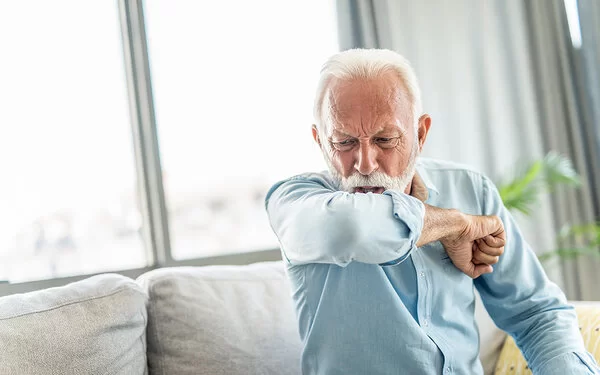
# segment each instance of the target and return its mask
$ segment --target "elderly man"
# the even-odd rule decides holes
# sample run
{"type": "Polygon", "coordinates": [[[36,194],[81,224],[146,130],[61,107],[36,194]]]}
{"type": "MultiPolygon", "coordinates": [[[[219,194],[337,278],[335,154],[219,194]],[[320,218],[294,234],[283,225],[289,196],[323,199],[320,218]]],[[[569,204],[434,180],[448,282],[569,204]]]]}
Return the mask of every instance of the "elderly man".
{"type": "Polygon", "coordinates": [[[594,359],[585,350],[578,329],[576,315],[557,286],[550,282],[504,206],[493,183],[483,175],[457,164],[419,157],[432,122],[430,117],[422,112],[419,87],[413,70],[403,57],[389,50],[357,50],[342,52],[331,57],[323,67],[314,106],[315,123],[311,132],[323,153],[330,173],[307,173],[276,183],[267,194],[266,205],[272,227],[280,242],[292,288],[303,343],[302,366],[304,374],[482,374],[479,358],[478,332],[474,318],[474,286],[478,290],[487,309],[498,326],[513,335],[535,374],[600,374],[594,359]]]}

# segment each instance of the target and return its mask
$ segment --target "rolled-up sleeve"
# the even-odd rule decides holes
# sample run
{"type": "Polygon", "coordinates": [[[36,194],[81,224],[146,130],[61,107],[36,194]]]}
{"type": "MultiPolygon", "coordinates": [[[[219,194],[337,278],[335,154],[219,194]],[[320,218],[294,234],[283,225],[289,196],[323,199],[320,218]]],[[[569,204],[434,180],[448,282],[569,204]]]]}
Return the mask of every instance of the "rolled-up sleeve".
{"type": "Polygon", "coordinates": [[[535,254],[523,238],[514,220],[503,204],[497,189],[489,180],[483,177],[483,214],[499,216],[504,224],[506,235],[505,251],[498,263],[494,265],[494,272],[477,278],[475,283],[484,304],[497,326],[513,336],[534,374],[600,374],[600,370],[592,357],[586,351],[578,328],[577,317],[573,307],[568,304],[562,291],[547,278],[535,254]]]}
{"type": "Polygon", "coordinates": [[[271,188],[266,197],[266,208],[271,226],[279,240],[283,254],[287,261],[295,265],[311,263],[329,263],[344,266],[353,261],[375,264],[394,264],[403,261],[415,247],[422,230],[425,209],[423,203],[414,197],[395,191],[387,191],[382,194],[353,194],[337,191],[319,174],[312,174],[295,177],[278,183],[271,188]]]}

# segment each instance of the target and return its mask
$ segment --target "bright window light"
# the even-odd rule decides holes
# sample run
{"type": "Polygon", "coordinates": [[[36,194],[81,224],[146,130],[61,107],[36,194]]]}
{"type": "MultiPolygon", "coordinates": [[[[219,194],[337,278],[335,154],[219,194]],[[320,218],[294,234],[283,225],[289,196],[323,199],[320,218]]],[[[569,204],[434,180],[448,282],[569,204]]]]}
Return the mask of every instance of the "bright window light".
{"type": "Polygon", "coordinates": [[[132,139],[129,114],[118,9],[115,2],[68,0],[48,1],[0,1],[0,104],[0,167],[2,174],[0,189],[0,281],[20,282],[142,267],[147,264],[141,236],[132,139]]]}
{"type": "Polygon", "coordinates": [[[264,207],[264,197],[270,185],[279,180],[299,173],[326,169],[321,155],[311,136],[313,98],[320,69],[326,58],[338,51],[334,0],[307,0],[295,2],[276,0],[199,1],[195,0],[145,0],[144,6],[160,148],[169,217],[171,243],[174,257],[180,259],[275,248],[279,245],[269,226],[264,207]]]}
{"type": "Polygon", "coordinates": [[[582,37],[580,25],[580,21],[578,7],[578,0],[564,0],[565,7],[569,26],[570,34],[573,47],[579,49],[582,45],[582,37]]]}

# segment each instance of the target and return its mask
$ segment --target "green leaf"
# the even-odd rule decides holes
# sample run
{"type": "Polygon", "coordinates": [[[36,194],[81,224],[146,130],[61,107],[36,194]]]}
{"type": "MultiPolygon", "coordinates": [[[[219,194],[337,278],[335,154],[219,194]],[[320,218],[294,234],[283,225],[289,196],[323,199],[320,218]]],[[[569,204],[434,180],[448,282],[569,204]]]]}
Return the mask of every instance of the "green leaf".
{"type": "Polygon", "coordinates": [[[546,191],[553,191],[558,185],[576,186],[580,186],[581,182],[579,177],[569,159],[555,152],[551,151],[545,157],[530,164],[520,171],[507,183],[499,185],[499,192],[504,204],[507,209],[520,211],[526,215],[530,214],[533,206],[537,201],[540,194],[546,191]]]}
{"type": "Polygon", "coordinates": [[[554,251],[542,254],[537,258],[541,261],[544,261],[555,256],[567,259],[571,259],[581,255],[590,255],[600,257],[600,222],[570,226],[568,225],[563,226],[559,232],[557,239],[559,243],[564,243],[568,242],[581,244],[581,246],[566,248],[560,248],[554,251]]]}
{"type": "Polygon", "coordinates": [[[597,246],[593,246],[591,247],[584,247],[562,248],[548,252],[538,255],[538,259],[542,262],[546,261],[556,256],[557,256],[563,259],[573,259],[581,255],[590,255],[600,257],[600,252],[597,246]]]}
{"type": "Polygon", "coordinates": [[[548,191],[553,191],[557,186],[562,185],[577,187],[581,186],[581,181],[570,160],[566,157],[555,152],[550,151],[544,158],[542,162],[543,166],[543,181],[548,191]]]}
{"type": "MultiPolygon", "coordinates": [[[[515,174],[509,182],[498,185],[499,192],[506,209],[519,211],[527,215],[531,214],[532,208],[542,192],[551,192],[561,185],[569,187],[577,187],[581,185],[581,181],[570,160],[557,152],[551,151],[543,159],[527,164],[515,174]]],[[[539,255],[538,260],[545,261],[554,257],[559,257],[565,259],[572,259],[585,254],[600,257],[600,222],[574,226],[566,225],[559,231],[557,238],[558,244],[568,244],[568,246],[539,255]],[[578,244],[571,247],[572,243],[578,244]]]]}
{"type": "Polygon", "coordinates": [[[530,215],[533,203],[536,201],[538,192],[536,190],[532,185],[521,190],[516,190],[519,188],[511,188],[500,193],[505,195],[502,198],[505,206],[507,209],[520,211],[526,215],[530,215]]]}
{"type": "Polygon", "coordinates": [[[520,211],[527,215],[529,215],[531,211],[531,207],[536,200],[540,189],[539,183],[536,183],[543,168],[543,165],[541,161],[537,161],[528,166],[525,171],[521,172],[508,183],[499,187],[499,192],[504,204],[507,209],[520,211]]]}
{"type": "Polygon", "coordinates": [[[567,226],[563,227],[559,233],[558,237],[559,241],[567,239],[572,238],[576,241],[583,242],[587,242],[591,246],[600,245],[600,222],[595,223],[590,223],[581,225],[567,226]]]}

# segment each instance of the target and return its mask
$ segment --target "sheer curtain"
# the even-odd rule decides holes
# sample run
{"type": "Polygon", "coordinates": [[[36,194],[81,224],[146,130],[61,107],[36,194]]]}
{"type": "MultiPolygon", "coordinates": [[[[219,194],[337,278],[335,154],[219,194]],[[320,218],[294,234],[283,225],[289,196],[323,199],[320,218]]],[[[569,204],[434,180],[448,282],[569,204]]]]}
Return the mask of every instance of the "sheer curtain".
{"type": "MultiPolygon", "coordinates": [[[[560,191],[553,196],[552,205],[557,228],[567,224],[586,224],[600,219],[600,78],[598,70],[600,66],[600,3],[594,0],[566,0],[562,1],[537,1],[525,2],[525,6],[531,39],[531,52],[532,60],[537,68],[534,73],[534,82],[540,119],[538,126],[542,129],[542,138],[546,149],[556,150],[570,157],[584,181],[582,189],[560,191]]],[[[598,258],[580,257],[574,262],[566,262],[562,265],[567,294],[577,299],[590,300],[600,300],[600,290],[595,286],[600,285],[600,277],[597,271],[600,267],[598,258]]],[[[573,246],[578,244],[572,239],[573,246]]]]}
{"type": "MultiPolygon", "coordinates": [[[[468,164],[499,182],[511,174],[518,165],[542,157],[548,150],[556,150],[571,158],[585,181],[583,188],[543,197],[531,218],[515,215],[526,238],[538,254],[555,249],[555,235],[564,223],[590,222],[598,212],[593,187],[598,186],[598,145],[592,145],[590,134],[595,112],[595,135],[598,136],[598,103],[587,102],[583,107],[581,87],[584,70],[589,81],[599,54],[582,54],[586,42],[584,33],[583,49],[576,51],[572,48],[563,0],[555,1],[458,0],[450,2],[441,0],[390,0],[376,1],[338,0],[340,45],[342,49],[357,47],[378,47],[396,50],[410,60],[420,80],[424,109],[433,119],[430,135],[424,149],[424,155],[468,164]],[[577,71],[573,69],[573,53],[579,53],[579,58],[589,69],[577,71]]],[[[557,259],[544,263],[550,278],[562,287],[570,299],[599,299],[599,280],[594,270],[600,266],[597,260],[580,258],[577,262],[563,263],[557,259]]],[[[594,36],[598,38],[598,2],[580,0],[580,8],[586,7],[589,27],[597,27],[594,36]]]]}

